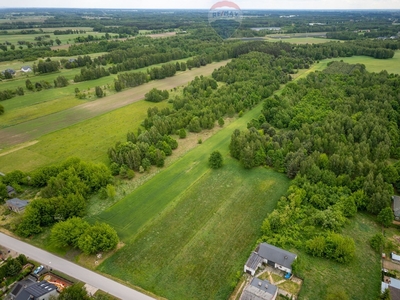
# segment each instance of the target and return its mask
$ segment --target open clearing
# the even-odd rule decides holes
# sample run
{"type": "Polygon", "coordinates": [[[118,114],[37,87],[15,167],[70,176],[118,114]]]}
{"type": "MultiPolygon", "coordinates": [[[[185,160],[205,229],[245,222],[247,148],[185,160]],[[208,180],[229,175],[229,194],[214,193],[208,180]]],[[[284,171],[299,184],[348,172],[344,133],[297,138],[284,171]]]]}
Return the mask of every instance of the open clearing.
{"type": "Polygon", "coordinates": [[[312,257],[301,250],[299,258],[302,262],[304,271],[299,274],[304,279],[303,286],[299,295],[301,299],[314,300],[325,299],[328,289],[337,289],[344,290],[351,299],[357,300],[374,299],[378,299],[380,289],[381,275],[381,266],[380,255],[372,250],[369,244],[370,237],[382,231],[380,227],[371,217],[362,214],[358,214],[350,224],[345,227],[343,233],[353,238],[356,245],[356,255],[353,261],[348,264],[342,264],[321,258],[312,257]]]}
{"type": "Polygon", "coordinates": [[[184,157],[160,172],[129,195],[99,215],[90,219],[93,222],[97,220],[105,221],[116,228],[125,246],[100,266],[99,270],[167,298],[172,299],[227,299],[236,284],[236,276],[242,272],[242,265],[253,248],[259,234],[260,226],[267,213],[273,210],[279,197],[286,192],[289,182],[285,175],[263,168],[246,170],[235,160],[229,157],[228,148],[232,131],[236,128],[245,128],[248,121],[259,115],[261,106],[258,107],[232,123],[189,152],[184,157]],[[225,164],[223,168],[218,170],[210,170],[207,164],[209,153],[218,149],[224,156],[225,164]]]}
{"type": "Polygon", "coordinates": [[[213,63],[203,67],[193,69],[189,71],[181,72],[172,77],[161,80],[151,81],[143,85],[130,89],[125,90],[119,93],[61,111],[0,130],[0,148],[5,148],[34,139],[38,139],[42,135],[61,129],[116,109],[141,100],[148,91],[153,88],[164,89],[168,90],[178,86],[184,85],[192,80],[197,76],[203,75],[206,76],[210,75],[215,68],[225,65],[228,61],[213,63]]]}
{"type": "Polygon", "coordinates": [[[343,61],[347,63],[352,64],[360,63],[365,65],[368,72],[379,72],[385,70],[390,73],[400,74],[400,50],[395,52],[394,58],[388,59],[375,59],[371,57],[363,56],[357,56],[341,58],[335,58],[322,60],[318,63],[315,64],[309,69],[304,72],[300,69],[301,75],[297,76],[296,79],[306,77],[309,73],[317,71],[321,71],[326,68],[328,63],[334,61],[343,61]]]}

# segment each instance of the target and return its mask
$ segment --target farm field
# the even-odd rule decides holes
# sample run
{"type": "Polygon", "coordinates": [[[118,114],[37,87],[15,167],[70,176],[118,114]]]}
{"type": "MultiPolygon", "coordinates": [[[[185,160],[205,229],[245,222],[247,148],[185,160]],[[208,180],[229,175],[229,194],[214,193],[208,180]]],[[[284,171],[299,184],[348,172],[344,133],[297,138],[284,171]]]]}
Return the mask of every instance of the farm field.
{"type": "MultiPolygon", "coordinates": [[[[46,41],[53,40],[55,45],[57,45],[55,41],[57,39],[61,40],[61,45],[71,44],[75,44],[75,38],[82,37],[87,37],[89,34],[96,38],[100,38],[105,36],[105,33],[101,32],[92,32],[94,31],[83,33],[79,33],[60,35],[56,35],[45,30],[43,33],[33,34],[22,34],[4,35],[0,35],[0,43],[4,43],[7,42],[12,44],[16,46],[16,48],[19,47],[18,41],[32,42],[30,43],[36,42],[35,37],[42,37],[45,35],[49,35],[50,37],[43,39],[46,41]]],[[[23,48],[27,48],[27,46],[23,44],[23,48]]],[[[112,37],[116,34],[111,34],[112,37]]],[[[62,29],[65,30],[67,29],[62,29]]]]}
{"type": "Polygon", "coordinates": [[[273,210],[279,197],[286,192],[289,182],[285,175],[261,168],[246,170],[235,160],[229,157],[228,147],[232,131],[236,128],[244,128],[250,119],[259,116],[261,105],[220,131],[170,166],[163,170],[133,192],[110,208],[89,220],[94,221],[105,221],[115,227],[125,246],[100,266],[99,270],[167,298],[172,299],[226,299],[234,288],[237,276],[241,275],[243,263],[254,246],[259,233],[261,223],[267,213],[273,210]],[[215,150],[221,151],[225,161],[224,168],[217,170],[210,170],[207,164],[209,154],[215,150]]]}
{"type": "MultiPolygon", "coordinates": [[[[124,139],[128,130],[136,130],[147,114],[147,109],[156,104],[139,100],[143,99],[145,93],[154,87],[161,89],[169,89],[186,84],[196,76],[212,74],[213,69],[228,63],[225,61],[208,65],[204,67],[193,69],[162,80],[153,81],[141,86],[123,91],[119,93],[90,102],[56,113],[0,130],[0,139],[1,143],[0,160],[1,172],[7,172],[17,169],[29,171],[40,166],[61,161],[70,156],[76,156],[83,159],[94,160],[100,158],[103,162],[106,158],[106,150],[118,140],[124,139]],[[21,148],[17,145],[31,140],[39,140],[36,144],[21,148]],[[4,149],[8,145],[16,145],[19,150],[4,149]],[[94,120],[88,120],[98,115],[103,115],[94,120]],[[138,101],[130,106],[119,108],[138,101]],[[121,108],[115,112],[105,113],[121,108]],[[50,132],[54,133],[43,136],[43,135],[50,132]]],[[[168,105],[163,103],[161,105],[168,105]]]]}
{"type": "MultiPolygon", "coordinates": [[[[30,66],[32,67],[34,63],[38,64],[39,60],[44,58],[41,58],[34,61],[24,62],[20,60],[6,61],[0,62],[0,70],[4,70],[8,68],[14,69],[16,71],[20,70],[22,66],[30,66]]],[[[7,83],[16,81],[21,78],[25,79],[29,77],[30,79],[35,78],[33,73],[21,74],[17,72],[15,79],[11,80],[4,81],[3,80],[2,85],[7,83]]],[[[50,58],[53,60],[57,60],[75,58],[78,56],[55,56],[50,58]]],[[[92,59],[107,53],[108,52],[99,52],[97,53],[85,54],[85,56],[90,56],[92,59]]],[[[68,71],[70,71],[62,68],[61,72],[68,71]]],[[[54,77],[54,73],[52,74],[47,74],[49,75],[53,75],[54,77]]],[[[75,70],[79,71],[79,69],[75,69],[75,70]]],[[[37,75],[40,76],[45,76],[43,75],[37,75]]],[[[74,70],[74,69],[70,69],[70,70],[74,70]]]]}
{"type": "Polygon", "coordinates": [[[272,42],[285,42],[297,44],[316,44],[325,43],[333,41],[338,41],[336,40],[324,38],[310,37],[298,37],[282,38],[278,38],[266,37],[265,40],[272,42]]]}
{"type": "Polygon", "coordinates": [[[370,72],[379,72],[385,70],[390,73],[400,74],[400,51],[396,51],[394,57],[390,59],[375,59],[370,57],[364,56],[357,56],[341,58],[326,59],[322,60],[318,63],[314,64],[310,69],[303,72],[303,70],[300,70],[301,74],[295,78],[302,78],[306,77],[310,73],[316,71],[321,71],[326,68],[328,63],[332,61],[343,61],[350,64],[354,64],[358,63],[366,65],[366,70],[370,72]]]}
{"type": "Polygon", "coordinates": [[[369,245],[369,240],[373,235],[381,232],[381,227],[369,216],[359,213],[354,218],[344,229],[343,233],[353,238],[356,245],[356,255],[353,261],[348,264],[342,264],[321,258],[312,257],[300,250],[299,256],[303,270],[300,275],[305,279],[299,297],[301,299],[314,300],[325,299],[328,290],[344,290],[349,297],[348,299],[360,300],[369,299],[378,299],[380,289],[381,273],[381,266],[380,255],[373,250],[369,245]],[[346,282],[346,289],[340,284],[346,282]]]}
{"type": "MultiPolygon", "coordinates": [[[[39,92],[26,92],[24,96],[19,96],[1,102],[7,112],[2,116],[0,124],[0,129],[21,123],[64,110],[90,101],[97,100],[94,90],[94,86],[101,86],[103,90],[108,96],[116,93],[112,86],[117,75],[112,75],[93,80],[70,84],[69,86],[61,88],[52,88],[47,90],[43,90],[39,92]],[[78,100],[75,96],[75,90],[76,88],[87,93],[87,98],[78,100]]],[[[71,79],[80,72],[79,69],[72,69],[70,70],[62,70],[61,73],[41,75],[30,78],[32,82],[43,80],[52,81],[57,75],[64,75],[67,79],[71,79]]],[[[12,86],[7,87],[13,89],[25,85],[25,80],[5,82],[12,86]]],[[[148,67],[129,71],[130,72],[146,72],[148,67]]],[[[177,62],[186,61],[186,58],[181,60],[175,60],[170,62],[177,62]]],[[[156,67],[164,64],[155,64],[150,67],[156,67]]]]}

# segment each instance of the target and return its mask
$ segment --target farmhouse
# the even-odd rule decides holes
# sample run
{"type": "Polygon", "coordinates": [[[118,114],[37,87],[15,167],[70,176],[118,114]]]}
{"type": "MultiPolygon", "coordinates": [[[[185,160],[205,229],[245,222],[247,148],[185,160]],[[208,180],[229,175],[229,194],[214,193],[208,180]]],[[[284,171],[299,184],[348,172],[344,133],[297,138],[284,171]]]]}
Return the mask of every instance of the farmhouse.
{"type": "Polygon", "coordinates": [[[12,300],[47,300],[58,296],[57,287],[54,285],[46,281],[36,282],[27,280],[18,283],[11,292],[10,295],[12,300]]]}
{"type": "Polygon", "coordinates": [[[29,203],[30,202],[26,200],[22,200],[17,198],[14,198],[6,201],[6,206],[11,210],[18,213],[22,212],[29,203]]]}
{"type": "Polygon", "coordinates": [[[266,280],[262,280],[258,278],[253,278],[250,283],[244,290],[240,298],[240,300],[275,300],[277,296],[278,292],[278,288],[277,287],[266,280]]]}
{"type": "Polygon", "coordinates": [[[259,266],[260,267],[263,262],[273,267],[281,270],[287,272],[292,273],[292,264],[297,257],[297,255],[290,252],[266,243],[261,243],[253,253],[251,254],[244,267],[244,271],[254,276],[254,275],[259,266]]]}
{"type": "Polygon", "coordinates": [[[392,207],[394,215],[396,220],[400,220],[400,196],[398,196],[394,195],[393,197],[392,195],[392,207]]]}
{"type": "Polygon", "coordinates": [[[22,72],[27,73],[28,72],[32,72],[32,70],[30,66],[22,66],[21,69],[22,72]]]}

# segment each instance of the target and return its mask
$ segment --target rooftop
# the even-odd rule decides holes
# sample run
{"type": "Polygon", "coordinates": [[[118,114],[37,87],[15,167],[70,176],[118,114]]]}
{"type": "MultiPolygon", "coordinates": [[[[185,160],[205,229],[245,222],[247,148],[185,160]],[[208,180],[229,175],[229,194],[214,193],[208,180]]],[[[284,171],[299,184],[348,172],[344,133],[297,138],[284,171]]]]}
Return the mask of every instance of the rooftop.
{"type": "Polygon", "coordinates": [[[258,278],[253,278],[249,285],[245,288],[241,297],[240,300],[269,300],[274,299],[276,293],[278,288],[267,280],[262,280],[258,278]]]}
{"type": "Polygon", "coordinates": [[[260,256],[265,259],[270,260],[280,265],[285,267],[290,268],[293,262],[297,257],[297,255],[288,251],[282,249],[272,245],[265,243],[261,243],[257,249],[256,250],[259,256],[260,256]]]}
{"type": "Polygon", "coordinates": [[[6,203],[8,205],[10,205],[20,208],[26,207],[29,203],[30,202],[26,200],[22,200],[17,198],[12,198],[14,199],[7,200],[6,203]]]}
{"type": "Polygon", "coordinates": [[[58,288],[54,285],[46,281],[42,281],[38,283],[35,283],[23,289],[18,295],[16,299],[17,300],[25,300],[30,299],[31,296],[35,297],[33,298],[35,299],[45,295],[57,289],[58,288]]]}

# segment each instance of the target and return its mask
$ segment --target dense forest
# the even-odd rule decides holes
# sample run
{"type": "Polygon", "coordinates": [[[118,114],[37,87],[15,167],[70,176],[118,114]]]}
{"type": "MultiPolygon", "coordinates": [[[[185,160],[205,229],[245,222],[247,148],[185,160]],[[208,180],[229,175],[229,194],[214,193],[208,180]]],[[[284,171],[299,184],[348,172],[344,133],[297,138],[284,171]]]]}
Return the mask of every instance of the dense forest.
{"type": "Polygon", "coordinates": [[[245,169],[260,165],[268,165],[294,179],[286,197],[281,199],[275,211],[267,217],[262,226],[263,240],[284,247],[293,246],[300,249],[306,249],[311,255],[324,256],[342,262],[349,261],[354,254],[355,248],[351,239],[339,234],[345,223],[359,211],[367,211],[375,215],[387,213],[394,187],[400,187],[400,164],[390,160],[399,158],[400,90],[400,77],[383,71],[379,73],[368,73],[363,65],[350,65],[335,61],[323,72],[312,73],[305,78],[287,85],[281,95],[275,95],[264,101],[262,115],[249,123],[247,132],[236,130],[232,135],[230,150],[231,155],[240,160],[245,169]]]}

